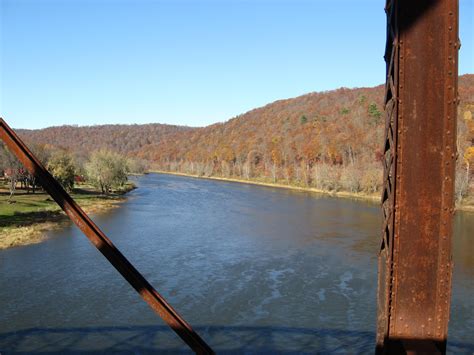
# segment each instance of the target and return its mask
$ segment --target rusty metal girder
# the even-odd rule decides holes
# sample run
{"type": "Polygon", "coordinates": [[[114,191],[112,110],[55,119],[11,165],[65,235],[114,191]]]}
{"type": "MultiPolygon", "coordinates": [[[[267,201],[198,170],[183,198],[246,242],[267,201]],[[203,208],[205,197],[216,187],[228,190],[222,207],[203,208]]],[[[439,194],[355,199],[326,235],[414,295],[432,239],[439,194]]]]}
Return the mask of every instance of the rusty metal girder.
{"type": "Polygon", "coordinates": [[[383,221],[383,233],[379,258],[377,336],[377,353],[432,352],[445,353],[448,328],[452,272],[451,247],[452,225],[454,209],[454,186],[456,153],[457,81],[458,50],[460,45],[458,38],[458,0],[388,0],[386,5],[387,19],[387,44],[385,57],[387,65],[386,93],[385,98],[386,126],[385,135],[384,186],[382,199],[383,221]]]}
{"type": "Polygon", "coordinates": [[[192,328],[166,301],[113,244],[42,165],[39,161],[1,117],[0,119],[0,138],[20,161],[29,172],[37,177],[41,185],[58,204],[93,244],[107,259],[149,305],[188,345],[193,351],[199,354],[214,354],[213,350],[208,346],[192,328]]]}

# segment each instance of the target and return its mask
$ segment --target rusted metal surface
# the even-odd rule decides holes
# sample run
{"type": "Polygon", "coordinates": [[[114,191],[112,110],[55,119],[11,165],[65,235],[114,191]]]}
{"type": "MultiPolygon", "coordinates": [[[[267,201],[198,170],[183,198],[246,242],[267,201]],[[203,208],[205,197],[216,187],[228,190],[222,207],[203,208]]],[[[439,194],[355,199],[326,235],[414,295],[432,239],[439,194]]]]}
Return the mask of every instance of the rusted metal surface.
{"type": "Polygon", "coordinates": [[[135,268],[75,202],[56,180],[47,171],[26,146],[1,117],[0,120],[0,137],[10,150],[22,163],[29,172],[37,177],[43,187],[66,213],[72,221],[76,224],[92,243],[108,260],[163,320],[187,343],[192,350],[199,354],[213,354],[212,350],[199,336],[192,328],[166,301],[135,268]]]}
{"type": "Polygon", "coordinates": [[[456,155],[457,63],[459,45],[458,34],[458,0],[453,0],[389,0],[386,5],[388,29],[386,57],[387,64],[385,161],[384,174],[385,182],[382,201],[384,219],[382,243],[379,258],[377,349],[378,353],[396,353],[401,349],[415,353],[422,351],[445,353],[448,327],[452,271],[451,248],[452,222],[454,202],[454,174],[456,155]]]}
{"type": "Polygon", "coordinates": [[[384,184],[382,198],[382,202],[383,222],[381,246],[378,261],[378,267],[379,271],[378,286],[377,345],[383,344],[383,340],[388,336],[388,323],[390,304],[390,286],[392,268],[391,268],[394,233],[394,201],[396,181],[395,180],[396,171],[397,137],[397,125],[398,105],[397,101],[398,75],[398,41],[397,10],[392,1],[387,1],[385,10],[387,14],[387,38],[385,55],[385,59],[387,64],[385,94],[385,113],[386,117],[385,128],[384,161],[384,184]]]}

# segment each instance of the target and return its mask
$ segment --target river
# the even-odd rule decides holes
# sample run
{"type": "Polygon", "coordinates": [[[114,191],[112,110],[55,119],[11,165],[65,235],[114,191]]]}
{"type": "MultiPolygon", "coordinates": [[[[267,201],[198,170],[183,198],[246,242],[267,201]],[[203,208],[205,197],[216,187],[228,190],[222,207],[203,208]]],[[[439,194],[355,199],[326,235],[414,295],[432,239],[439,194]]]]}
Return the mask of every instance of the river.
{"type": "MultiPolygon", "coordinates": [[[[218,353],[372,353],[374,348],[376,313],[377,254],[380,243],[381,214],[378,204],[322,196],[289,190],[166,175],[150,174],[136,179],[138,187],[121,207],[92,217],[134,265],[218,353]]],[[[187,347],[159,318],[90,243],[74,225],[52,232],[44,243],[0,251],[0,352],[4,354],[20,352],[57,353],[74,351],[83,353],[108,352],[130,353],[187,352],[187,347]]],[[[474,214],[458,213],[455,219],[453,289],[448,347],[450,353],[472,353],[474,349],[474,249],[474,214]]]]}

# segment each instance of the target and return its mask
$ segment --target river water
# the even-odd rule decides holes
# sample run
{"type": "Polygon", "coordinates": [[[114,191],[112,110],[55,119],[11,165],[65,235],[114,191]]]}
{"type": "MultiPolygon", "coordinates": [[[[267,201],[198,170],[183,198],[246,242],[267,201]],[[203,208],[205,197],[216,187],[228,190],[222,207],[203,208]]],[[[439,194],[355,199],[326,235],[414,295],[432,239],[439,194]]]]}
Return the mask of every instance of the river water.
{"type": "MultiPolygon", "coordinates": [[[[218,353],[373,353],[375,336],[377,259],[381,225],[380,208],[375,204],[278,189],[165,175],[150,174],[137,179],[138,188],[129,194],[129,199],[120,208],[92,217],[126,256],[218,353]]],[[[117,353],[188,352],[187,347],[148,307],[74,225],[52,232],[48,240],[40,244],[0,251],[0,352],[4,354],[20,352],[53,353],[71,352],[90,353],[117,353]]],[[[474,214],[458,213],[455,220],[453,290],[448,352],[472,353],[474,349],[474,248],[474,214]]]]}

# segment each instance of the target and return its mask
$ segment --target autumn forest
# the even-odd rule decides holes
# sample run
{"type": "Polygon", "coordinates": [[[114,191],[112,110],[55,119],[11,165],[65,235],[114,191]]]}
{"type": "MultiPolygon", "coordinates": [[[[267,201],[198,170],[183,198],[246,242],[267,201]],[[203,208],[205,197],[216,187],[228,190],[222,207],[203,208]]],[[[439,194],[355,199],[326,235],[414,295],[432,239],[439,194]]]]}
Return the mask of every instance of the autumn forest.
{"type": "MultiPolygon", "coordinates": [[[[331,191],[344,191],[371,194],[380,192],[382,180],[383,141],[385,122],[383,107],[383,85],[372,88],[340,89],[332,91],[308,94],[295,98],[277,101],[220,123],[200,128],[183,127],[160,124],[136,125],[108,125],[83,127],[71,126],[52,127],[40,130],[18,130],[19,134],[32,146],[42,146],[46,149],[59,149],[68,151],[73,157],[79,167],[94,150],[107,149],[140,162],[152,170],[175,172],[204,176],[228,177],[243,180],[253,180],[316,188],[331,191]]],[[[474,138],[474,75],[464,75],[459,78],[460,105],[458,111],[458,117],[456,203],[473,204],[474,138]]]]}

